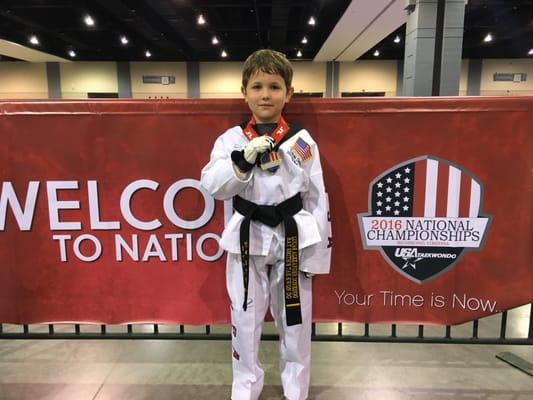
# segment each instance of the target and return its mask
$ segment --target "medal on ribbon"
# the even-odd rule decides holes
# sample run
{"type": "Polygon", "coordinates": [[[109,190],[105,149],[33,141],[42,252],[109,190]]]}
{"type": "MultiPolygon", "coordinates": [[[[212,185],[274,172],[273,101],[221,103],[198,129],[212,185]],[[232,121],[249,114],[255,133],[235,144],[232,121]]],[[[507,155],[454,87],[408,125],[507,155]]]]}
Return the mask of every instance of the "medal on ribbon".
{"type": "Polygon", "coordinates": [[[260,165],[261,169],[265,170],[271,173],[275,173],[281,165],[282,161],[277,151],[268,151],[260,155],[260,165]]]}
{"type": "MultiPolygon", "coordinates": [[[[271,150],[260,155],[259,160],[259,164],[262,169],[271,173],[275,173],[279,168],[282,162],[282,159],[277,150],[271,150]]],[[[276,149],[277,146],[289,131],[289,127],[283,117],[280,117],[276,127],[271,136],[274,140],[273,149],[276,149]]],[[[253,116],[243,131],[244,135],[250,140],[260,136],[253,127],[256,122],[253,116]]]]}

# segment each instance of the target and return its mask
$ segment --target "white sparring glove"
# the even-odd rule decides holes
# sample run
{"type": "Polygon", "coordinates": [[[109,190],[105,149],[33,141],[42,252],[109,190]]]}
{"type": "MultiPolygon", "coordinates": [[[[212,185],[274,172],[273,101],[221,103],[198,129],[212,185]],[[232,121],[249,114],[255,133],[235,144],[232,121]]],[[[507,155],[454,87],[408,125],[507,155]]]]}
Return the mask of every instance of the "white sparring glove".
{"type": "Polygon", "coordinates": [[[264,136],[257,137],[253,139],[248,143],[244,149],[243,155],[246,161],[251,164],[254,164],[256,160],[258,155],[268,150],[272,149],[274,144],[274,140],[271,136],[263,135],[264,136]]]}

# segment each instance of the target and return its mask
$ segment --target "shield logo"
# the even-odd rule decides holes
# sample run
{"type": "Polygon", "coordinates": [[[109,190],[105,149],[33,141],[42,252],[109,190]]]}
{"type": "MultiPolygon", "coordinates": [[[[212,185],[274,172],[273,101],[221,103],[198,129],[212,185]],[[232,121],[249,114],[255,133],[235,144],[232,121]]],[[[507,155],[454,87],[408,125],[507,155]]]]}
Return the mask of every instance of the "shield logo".
{"type": "Polygon", "coordinates": [[[431,156],[422,156],[397,165],[381,174],[370,183],[369,192],[369,212],[358,215],[364,249],[379,250],[389,265],[402,275],[417,283],[423,283],[435,278],[452,268],[468,250],[482,250],[491,216],[481,215],[483,192],[481,183],[473,174],[446,160],[431,156]]]}

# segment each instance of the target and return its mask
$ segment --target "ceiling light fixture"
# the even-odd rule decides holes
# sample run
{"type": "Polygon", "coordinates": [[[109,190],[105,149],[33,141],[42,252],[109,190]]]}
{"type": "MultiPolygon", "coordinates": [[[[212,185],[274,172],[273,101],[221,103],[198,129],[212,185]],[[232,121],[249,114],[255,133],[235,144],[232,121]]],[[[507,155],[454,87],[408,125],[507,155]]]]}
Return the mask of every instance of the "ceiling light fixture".
{"type": "Polygon", "coordinates": [[[68,53],[71,58],[77,57],[76,56],[76,52],[74,50],[70,50],[68,53]]]}
{"type": "Polygon", "coordinates": [[[529,50],[528,55],[533,55],[533,48],[529,50]]]}
{"type": "Polygon", "coordinates": [[[152,55],[150,51],[148,50],[146,50],[145,55],[146,58],[150,58],[152,55]]]}
{"type": "Polygon", "coordinates": [[[217,37],[215,36],[213,36],[212,40],[212,44],[215,45],[219,43],[219,41],[217,37]]]}
{"type": "Polygon", "coordinates": [[[94,26],[95,23],[93,18],[89,15],[85,15],[84,20],[85,24],[88,26],[94,26]]]}
{"type": "Polygon", "coordinates": [[[397,35],[394,39],[394,43],[400,43],[401,40],[399,36],[397,35]]]}
{"type": "Polygon", "coordinates": [[[129,43],[129,41],[126,36],[124,36],[124,35],[120,37],[120,40],[123,45],[125,45],[129,43]]]}
{"type": "Polygon", "coordinates": [[[306,44],[308,43],[308,41],[306,37],[304,36],[301,41],[301,43],[306,44]]]}
{"type": "Polygon", "coordinates": [[[206,22],[202,14],[200,14],[197,19],[197,23],[200,25],[204,25],[206,22]]]}
{"type": "Polygon", "coordinates": [[[37,37],[35,35],[31,35],[33,36],[30,36],[29,41],[31,44],[35,45],[39,45],[39,41],[37,37]]]}
{"type": "Polygon", "coordinates": [[[489,33],[485,36],[484,41],[486,43],[491,42],[493,39],[493,37],[491,33],[489,33]]]}
{"type": "Polygon", "coordinates": [[[296,55],[298,57],[302,57],[302,53],[299,49],[296,55]]]}
{"type": "Polygon", "coordinates": [[[308,21],[308,24],[314,26],[316,23],[316,21],[314,17],[312,16],[311,16],[308,21]]]}
{"type": "Polygon", "coordinates": [[[221,57],[226,58],[227,56],[227,54],[225,50],[222,50],[221,55],[221,57]]]}
{"type": "Polygon", "coordinates": [[[374,53],[373,52],[373,56],[378,57],[380,54],[379,50],[376,49],[374,53]]]}

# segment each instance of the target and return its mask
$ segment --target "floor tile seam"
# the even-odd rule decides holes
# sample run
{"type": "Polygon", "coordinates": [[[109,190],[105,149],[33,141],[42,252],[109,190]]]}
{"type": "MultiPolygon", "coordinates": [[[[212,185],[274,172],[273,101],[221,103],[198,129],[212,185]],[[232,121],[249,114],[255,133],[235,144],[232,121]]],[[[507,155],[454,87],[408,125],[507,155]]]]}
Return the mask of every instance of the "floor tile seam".
{"type": "Polygon", "coordinates": [[[117,364],[115,361],[108,370],[102,382],[101,382],[99,387],[92,398],[92,400],[96,400],[99,394],[104,387],[106,383],[111,375],[113,371],[113,370],[117,364]]]}

